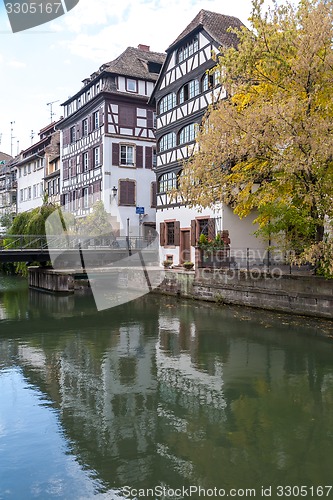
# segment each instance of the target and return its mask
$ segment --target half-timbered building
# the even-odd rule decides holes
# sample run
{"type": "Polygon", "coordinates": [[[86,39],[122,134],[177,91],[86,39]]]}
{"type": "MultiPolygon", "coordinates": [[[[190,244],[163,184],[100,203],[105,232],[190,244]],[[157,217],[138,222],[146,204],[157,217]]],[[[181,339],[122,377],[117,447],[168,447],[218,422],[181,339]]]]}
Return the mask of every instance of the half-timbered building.
{"type": "MultiPolygon", "coordinates": [[[[53,122],[39,131],[39,141],[33,144],[28,148],[22,151],[19,156],[19,160],[16,162],[17,178],[17,212],[23,212],[28,211],[42,205],[46,194],[48,193],[48,187],[47,180],[51,165],[55,157],[59,157],[60,145],[60,132],[56,130],[57,122],[53,122]]],[[[59,191],[59,182],[57,179],[55,183],[57,194],[59,191]]],[[[56,180],[59,176],[59,169],[54,175],[56,180]]],[[[52,197],[50,201],[56,201],[52,197]]]]}
{"type": "Polygon", "coordinates": [[[177,188],[177,179],[181,172],[183,163],[194,151],[196,134],[207,108],[212,102],[226,97],[226,93],[220,84],[219,74],[211,74],[210,70],[216,65],[211,55],[220,53],[222,49],[237,46],[237,35],[228,31],[229,27],[240,29],[243,25],[239,19],[205,10],[201,10],[187,27],[167,49],[167,56],[150,101],[156,103],[157,115],[157,164],[156,168],[157,184],[157,222],[160,232],[161,260],[171,260],[176,266],[187,260],[195,261],[195,247],[202,232],[212,239],[219,231],[227,244],[231,238],[233,247],[259,246],[253,234],[252,218],[248,218],[245,223],[237,218],[229,207],[219,203],[212,209],[189,208],[169,194],[171,190],[177,188]]]}
{"type": "Polygon", "coordinates": [[[87,79],[83,80],[83,88],[64,103],[64,117],[59,126],[62,132],[61,156],[62,160],[61,187],[62,191],[61,205],[77,217],[84,217],[90,213],[95,202],[102,199],[106,211],[110,214],[115,235],[125,235],[128,230],[131,236],[142,222],[142,235],[148,234],[150,228],[155,227],[156,201],[156,184],[153,169],[156,157],[155,140],[154,107],[148,101],[166,55],[150,51],[149,46],[139,44],[138,48],[129,47],[116,59],[103,65],[87,79]]]}

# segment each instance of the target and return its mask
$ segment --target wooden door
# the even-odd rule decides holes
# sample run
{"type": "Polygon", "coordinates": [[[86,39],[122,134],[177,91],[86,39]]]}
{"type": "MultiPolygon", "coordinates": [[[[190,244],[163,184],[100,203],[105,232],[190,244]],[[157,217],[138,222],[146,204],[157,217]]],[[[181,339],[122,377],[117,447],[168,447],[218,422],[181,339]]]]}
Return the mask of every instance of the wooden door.
{"type": "Polygon", "coordinates": [[[191,245],[190,230],[182,230],[181,232],[180,245],[180,264],[182,264],[186,261],[190,261],[191,259],[191,245]]]}

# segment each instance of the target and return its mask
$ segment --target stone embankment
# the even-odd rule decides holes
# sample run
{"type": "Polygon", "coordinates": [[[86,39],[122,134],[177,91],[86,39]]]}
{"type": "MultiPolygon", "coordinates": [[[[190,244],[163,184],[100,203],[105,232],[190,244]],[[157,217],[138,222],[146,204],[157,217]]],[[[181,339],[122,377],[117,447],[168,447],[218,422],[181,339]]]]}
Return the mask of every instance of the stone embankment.
{"type": "Polygon", "coordinates": [[[182,297],[215,302],[219,303],[239,305],[303,315],[333,319],[333,280],[313,276],[272,274],[268,272],[250,271],[244,271],[199,269],[195,271],[166,270],[165,279],[158,289],[159,293],[165,293],[182,297]]]}

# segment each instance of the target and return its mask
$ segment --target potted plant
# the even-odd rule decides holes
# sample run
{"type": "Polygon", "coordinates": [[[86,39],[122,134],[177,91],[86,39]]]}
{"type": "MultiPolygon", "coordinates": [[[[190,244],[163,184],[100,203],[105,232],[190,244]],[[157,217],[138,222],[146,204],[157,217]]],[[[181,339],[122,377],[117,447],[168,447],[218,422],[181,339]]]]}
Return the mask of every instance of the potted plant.
{"type": "Polygon", "coordinates": [[[170,260],[164,260],[162,263],[165,269],[169,269],[171,267],[172,263],[172,261],[170,260]]]}
{"type": "Polygon", "coordinates": [[[183,267],[187,270],[189,270],[193,269],[194,265],[194,263],[190,261],[186,261],[183,263],[183,267]]]}

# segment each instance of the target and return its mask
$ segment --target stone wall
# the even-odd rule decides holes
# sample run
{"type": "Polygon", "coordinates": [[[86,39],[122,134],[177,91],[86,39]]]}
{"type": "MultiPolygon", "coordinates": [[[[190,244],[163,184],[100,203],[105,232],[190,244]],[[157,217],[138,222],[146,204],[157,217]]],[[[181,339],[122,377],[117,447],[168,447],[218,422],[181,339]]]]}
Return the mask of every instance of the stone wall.
{"type": "Polygon", "coordinates": [[[333,280],[327,280],[323,278],[313,276],[287,275],[274,274],[255,271],[236,271],[200,269],[195,272],[178,271],[172,270],[166,271],[164,280],[158,291],[183,297],[228,304],[240,305],[304,315],[329,318],[333,319],[333,280]]]}

